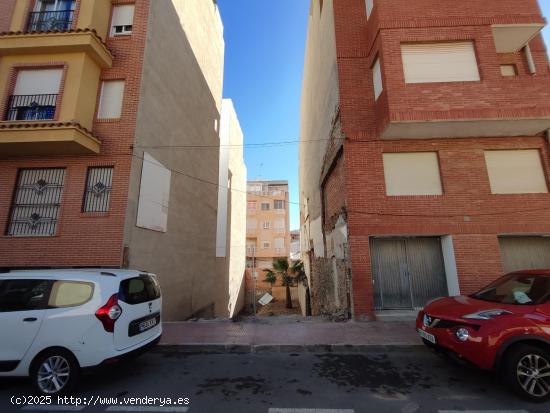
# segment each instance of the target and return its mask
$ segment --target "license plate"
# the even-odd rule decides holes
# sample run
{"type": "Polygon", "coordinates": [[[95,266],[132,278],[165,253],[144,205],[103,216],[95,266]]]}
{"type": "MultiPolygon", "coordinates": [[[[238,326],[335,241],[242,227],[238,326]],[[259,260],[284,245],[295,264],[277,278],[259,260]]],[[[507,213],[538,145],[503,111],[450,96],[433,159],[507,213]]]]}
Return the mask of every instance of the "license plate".
{"type": "Polygon", "coordinates": [[[428,333],[423,330],[419,329],[417,329],[418,333],[420,336],[433,344],[436,344],[436,339],[434,335],[428,333]]]}
{"type": "Polygon", "coordinates": [[[156,326],[157,322],[156,317],[142,322],[139,325],[139,331],[142,332],[143,332],[156,326]]]}

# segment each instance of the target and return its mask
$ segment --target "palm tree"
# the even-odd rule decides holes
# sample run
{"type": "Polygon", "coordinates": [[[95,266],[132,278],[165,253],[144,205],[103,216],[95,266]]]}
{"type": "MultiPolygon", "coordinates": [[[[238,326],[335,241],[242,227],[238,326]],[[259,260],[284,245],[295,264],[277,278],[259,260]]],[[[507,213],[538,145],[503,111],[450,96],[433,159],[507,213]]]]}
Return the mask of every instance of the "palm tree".
{"type": "Polygon", "coordinates": [[[286,287],[286,308],[290,309],[294,307],[292,307],[292,300],[290,287],[295,286],[297,282],[303,282],[305,275],[301,261],[295,263],[291,266],[286,258],[281,258],[274,261],[273,266],[273,273],[282,278],[282,285],[286,287]]]}
{"type": "Polygon", "coordinates": [[[275,283],[276,283],[277,279],[277,275],[270,269],[267,269],[267,268],[263,270],[265,273],[265,277],[264,282],[271,284],[272,288],[275,283]]]}

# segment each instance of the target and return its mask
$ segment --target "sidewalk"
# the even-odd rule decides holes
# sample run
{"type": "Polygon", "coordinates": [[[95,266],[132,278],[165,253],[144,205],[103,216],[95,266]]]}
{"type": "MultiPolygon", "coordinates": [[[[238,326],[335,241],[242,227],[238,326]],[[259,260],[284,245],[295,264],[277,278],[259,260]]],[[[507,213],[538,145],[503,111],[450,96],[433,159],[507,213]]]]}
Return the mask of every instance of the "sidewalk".
{"type": "Polygon", "coordinates": [[[261,318],[235,322],[228,320],[173,322],[163,323],[163,337],[160,345],[169,346],[177,346],[179,351],[190,352],[236,352],[240,353],[263,352],[300,352],[335,351],[358,352],[378,347],[397,347],[421,345],[421,341],[415,331],[413,322],[332,322],[312,318],[290,317],[277,317],[275,318],[261,318]]]}

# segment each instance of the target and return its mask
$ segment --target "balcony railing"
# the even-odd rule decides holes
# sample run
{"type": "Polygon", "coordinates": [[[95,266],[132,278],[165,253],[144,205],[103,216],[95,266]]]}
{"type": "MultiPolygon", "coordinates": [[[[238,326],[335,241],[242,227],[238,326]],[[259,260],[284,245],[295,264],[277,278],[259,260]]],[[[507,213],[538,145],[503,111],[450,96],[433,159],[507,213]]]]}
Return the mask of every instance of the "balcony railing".
{"type": "Polygon", "coordinates": [[[39,95],[12,95],[9,100],[8,108],[6,113],[5,120],[10,121],[24,121],[47,120],[54,119],[58,94],[41,94],[39,95]]]}
{"type": "Polygon", "coordinates": [[[246,250],[247,256],[255,256],[256,252],[256,247],[247,247],[246,250]]]}
{"type": "Polygon", "coordinates": [[[63,31],[71,29],[73,20],[74,12],[73,10],[63,10],[61,11],[31,12],[29,16],[29,20],[27,28],[27,31],[31,32],[52,31],[63,31]]]}

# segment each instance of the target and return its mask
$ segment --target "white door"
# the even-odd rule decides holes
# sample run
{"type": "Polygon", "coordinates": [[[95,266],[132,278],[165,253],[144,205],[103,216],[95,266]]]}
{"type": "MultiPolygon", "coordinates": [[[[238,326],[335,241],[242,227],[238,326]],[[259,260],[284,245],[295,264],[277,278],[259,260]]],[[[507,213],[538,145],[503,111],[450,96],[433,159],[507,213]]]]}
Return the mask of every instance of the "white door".
{"type": "Polygon", "coordinates": [[[121,316],[117,319],[114,329],[114,340],[116,350],[122,350],[131,347],[151,338],[159,333],[161,328],[160,323],[161,303],[160,288],[155,276],[145,274],[138,277],[128,279],[121,281],[121,285],[118,297],[118,304],[122,310],[121,316]]]}
{"type": "Polygon", "coordinates": [[[0,279],[0,331],[4,332],[0,341],[0,370],[3,365],[6,372],[16,367],[10,368],[10,362],[16,362],[21,361],[38,334],[44,317],[52,284],[50,280],[6,279],[0,279]]]}

